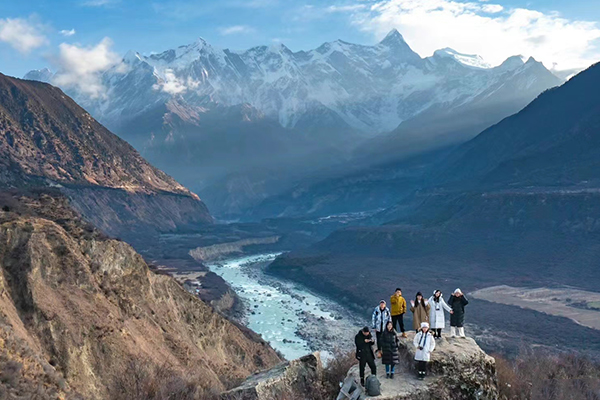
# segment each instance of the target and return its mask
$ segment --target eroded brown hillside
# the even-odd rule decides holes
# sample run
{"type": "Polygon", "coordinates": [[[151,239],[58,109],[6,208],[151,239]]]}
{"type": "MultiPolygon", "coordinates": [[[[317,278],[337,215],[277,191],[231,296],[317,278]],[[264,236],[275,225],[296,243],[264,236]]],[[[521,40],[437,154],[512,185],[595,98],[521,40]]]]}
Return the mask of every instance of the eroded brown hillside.
{"type": "Polygon", "coordinates": [[[187,292],[172,278],[150,272],[142,257],[124,242],[108,239],[81,220],[68,206],[66,199],[45,193],[1,194],[0,229],[0,363],[5,371],[16,371],[0,381],[0,392],[31,398],[35,392],[42,398],[54,398],[61,393],[71,396],[81,395],[87,398],[106,398],[115,381],[127,373],[133,359],[160,368],[167,366],[178,374],[193,376],[201,387],[217,392],[233,386],[255,371],[274,365],[280,360],[273,349],[254,334],[227,321],[208,306],[187,292]]]}

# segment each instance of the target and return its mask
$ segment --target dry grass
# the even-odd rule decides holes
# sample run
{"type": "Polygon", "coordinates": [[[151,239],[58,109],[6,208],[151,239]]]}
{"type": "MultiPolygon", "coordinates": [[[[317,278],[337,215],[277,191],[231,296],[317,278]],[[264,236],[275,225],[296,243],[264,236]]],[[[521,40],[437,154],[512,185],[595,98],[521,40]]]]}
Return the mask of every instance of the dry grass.
{"type": "Polygon", "coordinates": [[[496,364],[500,397],[507,400],[600,400],[600,365],[582,356],[576,355],[551,355],[536,353],[527,353],[512,362],[496,355],[496,364]]]}

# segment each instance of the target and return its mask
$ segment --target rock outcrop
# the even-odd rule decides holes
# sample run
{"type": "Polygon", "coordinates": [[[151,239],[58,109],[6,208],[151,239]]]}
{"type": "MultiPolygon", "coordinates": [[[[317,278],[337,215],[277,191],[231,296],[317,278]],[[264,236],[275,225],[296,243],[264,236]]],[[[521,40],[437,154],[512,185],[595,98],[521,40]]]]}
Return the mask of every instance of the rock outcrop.
{"type": "Polygon", "coordinates": [[[69,206],[65,198],[47,194],[14,196],[11,202],[0,192],[2,204],[11,204],[0,209],[0,373],[0,399],[4,394],[41,399],[74,396],[97,399],[117,398],[110,394],[115,382],[125,378],[138,385],[143,375],[131,374],[131,365],[172,370],[174,375],[192,377],[195,385],[209,393],[222,391],[234,386],[254,372],[276,365],[280,360],[275,351],[255,334],[224,319],[211,308],[184,290],[173,278],[151,272],[142,258],[126,243],[108,238],[83,221],[69,206]]]}
{"type": "Polygon", "coordinates": [[[221,397],[225,400],[274,400],[304,398],[308,399],[311,398],[311,391],[318,388],[322,372],[322,365],[319,353],[314,353],[295,360],[289,361],[276,366],[272,369],[266,370],[251,376],[241,385],[222,394],[221,397]]]}
{"type": "MultiPolygon", "coordinates": [[[[418,380],[414,371],[414,355],[415,351],[412,341],[415,333],[408,333],[408,339],[401,339],[401,351],[405,356],[403,365],[398,366],[394,380],[386,379],[384,366],[377,359],[377,372],[381,385],[382,394],[376,399],[389,400],[408,400],[417,399],[440,400],[492,400],[498,398],[495,364],[494,358],[486,354],[472,338],[442,338],[436,342],[436,347],[429,365],[429,375],[423,380],[418,380]]],[[[359,372],[357,364],[349,370],[348,377],[359,382],[359,372]]],[[[367,366],[367,375],[369,370],[367,366]]]]}

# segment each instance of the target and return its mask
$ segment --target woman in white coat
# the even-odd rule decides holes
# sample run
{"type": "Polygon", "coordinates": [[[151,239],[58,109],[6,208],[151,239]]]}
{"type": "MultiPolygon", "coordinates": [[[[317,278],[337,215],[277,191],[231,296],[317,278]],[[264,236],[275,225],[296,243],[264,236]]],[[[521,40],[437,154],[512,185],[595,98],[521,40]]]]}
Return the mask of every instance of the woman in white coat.
{"type": "Polygon", "coordinates": [[[435,290],[432,296],[429,298],[428,303],[430,306],[430,324],[434,339],[435,338],[441,338],[442,331],[445,327],[445,317],[444,310],[451,314],[453,313],[452,309],[445,301],[442,296],[442,292],[439,290],[435,290]]]}
{"type": "Polygon", "coordinates": [[[431,353],[435,348],[435,340],[429,331],[429,324],[426,322],[422,322],[420,331],[415,336],[413,343],[415,347],[415,354],[417,377],[422,380],[426,375],[427,364],[430,360],[431,353]]]}

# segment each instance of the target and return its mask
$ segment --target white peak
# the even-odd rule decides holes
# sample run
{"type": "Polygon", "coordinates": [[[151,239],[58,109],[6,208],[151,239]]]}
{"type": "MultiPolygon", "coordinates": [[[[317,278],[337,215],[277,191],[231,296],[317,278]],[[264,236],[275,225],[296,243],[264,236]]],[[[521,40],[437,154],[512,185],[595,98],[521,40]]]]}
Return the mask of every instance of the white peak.
{"type": "Polygon", "coordinates": [[[403,37],[399,32],[397,29],[392,29],[380,43],[384,44],[389,43],[400,42],[405,43],[405,41],[403,37]]]}
{"type": "Polygon", "coordinates": [[[142,59],[139,53],[132,50],[129,50],[125,55],[123,58],[123,62],[127,63],[128,64],[132,64],[142,59]]]}
{"type": "Polygon", "coordinates": [[[512,70],[520,67],[524,65],[525,63],[524,56],[520,55],[516,55],[510,57],[503,62],[503,63],[498,67],[506,70],[512,70]]]}
{"type": "Polygon", "coordinates": [[[445,48],[434,51],[434,57],[449,58],[453,59],[461,64],[469,67],[478,68],[485,68],[483,69],[491,68],[491,65],[478,55],[464,54],[457,51],[451,48],[445,48]]]}

